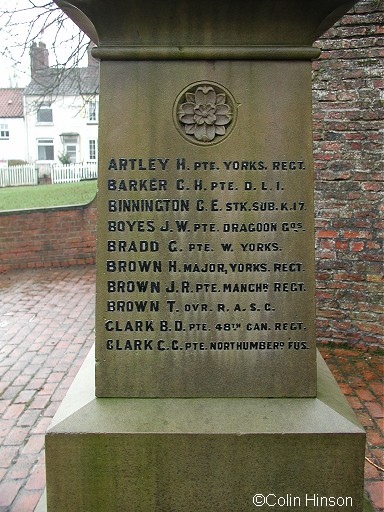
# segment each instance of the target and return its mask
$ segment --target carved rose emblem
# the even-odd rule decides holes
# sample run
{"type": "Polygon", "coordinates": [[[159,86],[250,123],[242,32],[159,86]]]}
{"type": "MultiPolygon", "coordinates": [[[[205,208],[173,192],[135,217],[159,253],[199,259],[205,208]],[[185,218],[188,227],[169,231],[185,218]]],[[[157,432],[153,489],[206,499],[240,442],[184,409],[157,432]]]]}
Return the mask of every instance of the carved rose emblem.
{"type": "Polygon", "coordinates": [[[194,136],[199,142],[210,142],[214,140],[216,136],[223,136],[226,132],[226,126],[231,122],[233,113],[230,107],[226,102],[226,97],[225,93],[217,93],[212,86],[198,86],[194,92],[187,92],[185,95],[185,102],[180,104],[177,111],[177,115],[180,122],[184,125],[186,135],[194,136]]]}

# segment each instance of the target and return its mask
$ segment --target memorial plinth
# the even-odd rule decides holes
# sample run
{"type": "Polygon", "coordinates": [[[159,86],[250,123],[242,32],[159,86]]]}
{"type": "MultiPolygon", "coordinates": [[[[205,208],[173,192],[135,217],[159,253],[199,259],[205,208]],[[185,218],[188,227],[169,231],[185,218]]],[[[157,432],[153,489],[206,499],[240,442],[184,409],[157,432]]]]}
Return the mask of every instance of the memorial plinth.
{"type": "Polygon", "coordinates": [[[332,500],[339,499],[340,510],[352,500],[352,510],[362,510],[364,446],[364,433],[321,360],[316,362],[311,91],[311,60],[320,52],[311,46],[315,39],[336,21],[354,2],[263,1],[178,2],[77,0],[70,3],[56,1],[98,44],[93,54],[101,60],[98,201],[98,229],[95,367],[96,399],[92,380],[92,360],[88,359],[53,422],[46,439],[48,510],[58,512],[119,510],[148,511],[265,510],[271,505],[257,502],[270,494],[280,499],[279,510],[332,510],[332,500]]]}

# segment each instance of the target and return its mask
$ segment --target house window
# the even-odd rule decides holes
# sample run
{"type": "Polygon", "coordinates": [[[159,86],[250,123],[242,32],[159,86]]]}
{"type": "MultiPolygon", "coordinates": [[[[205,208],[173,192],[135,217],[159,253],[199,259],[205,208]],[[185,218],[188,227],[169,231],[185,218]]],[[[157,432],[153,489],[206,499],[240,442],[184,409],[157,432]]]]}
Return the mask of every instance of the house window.
{"type": "Polygon", "coordinates": [[[52,123],[53,121],[53,116],[52,111],[51,104],[41,104],[38,109],[37,112],[37,122],[40,123],[52,123]]]}
{"type": "Polygon", "coordinates": [[[98,118],[98,102],[96,101],[89,101],[88,104],[88,120],[93,123],[97,122],[98,118]]]}
{"type": "Polygon", "coordinates": [[[77,159],[78,152],[79,146],[79,134],[70,132],[72,133],[64,133],[60,135],[63,145],[64,154],[68,156],[71,163],[76,163],[77,159]]]}
{"type": "Polygon", "coordinates": [[[0,124],[0,139],[9,139],[9,128],[7,124],[0,124]]]}
{"type": "Polygon", "coordinates": [[[53,161],[54,159],[54,148],[53,139],[38,139],[37,143],[38,147],[38,160],[47,161],[53,161]]]}
{"type": "Polygon", "coordinates": [[[77,152],[77,145],[73,144],[66,144],[65,149],[66,149],[65,153],[67,154],[69,158],[71,163],[75,163],[76,162],[77,152]]]}
{"type": "Polygon", "coordinates": [[[90,141],[89,139],[89,160],[96,160],[97,158],[97,142],[95,139],[91,139],[90,141]]]}

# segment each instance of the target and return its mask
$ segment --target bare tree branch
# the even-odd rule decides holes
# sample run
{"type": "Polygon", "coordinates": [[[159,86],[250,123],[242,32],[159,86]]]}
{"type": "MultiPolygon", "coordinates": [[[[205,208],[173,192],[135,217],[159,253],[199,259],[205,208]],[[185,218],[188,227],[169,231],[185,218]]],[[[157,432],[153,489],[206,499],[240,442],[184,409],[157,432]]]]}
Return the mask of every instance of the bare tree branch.
{"type": "Polygon", "coordinates": [[[4,42],[0,47],[0,54],[9,61],[14,69],[21,72],[24,63],[24,75],[30,72],[26,65],[32,44],[42,41],[46,43],[49,50],[51,59],[54,63],[54,67],[60,68],[71,69],[78,67],[86,52],[89,44],[89,38],[82,32],[78,28],[53,1],[41,0],[2,0],[0,6],[0,36],[4,42]]]}

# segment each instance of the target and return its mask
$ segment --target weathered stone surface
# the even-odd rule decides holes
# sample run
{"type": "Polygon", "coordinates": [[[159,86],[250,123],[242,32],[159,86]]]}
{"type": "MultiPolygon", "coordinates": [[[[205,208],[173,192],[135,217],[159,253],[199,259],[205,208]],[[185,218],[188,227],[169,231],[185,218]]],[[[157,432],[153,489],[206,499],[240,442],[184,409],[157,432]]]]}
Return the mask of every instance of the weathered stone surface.
{"type": "Polygon", "coordinates": [[[98,396],[177,397],[214,397],[316,396],[314,309],[314,264],[310,74],[310,58],[317,54],[310,44],[354,3],[331,1],[309,4],[300,0],[288,0],[253,2],[244,0],[234,6],[229,2],[179,2],[175,4],[149,1],[128,3],[117,0],[111,5],[97,0],[62,3],[62,7],[89,33],[96,30],[99,47],[94,54],[101,58],[100,147],[96,353],[96,392],[98,396]]]}
{"type": "Polygon", "coordinates": [[[48,509],[56,512],[121,510],[144,511],[174,510],[181,511],[254,511],[253,496],[257,494],[296,498],[296,502],[288,502],[278,510],[328,510],[315,505],[314,497],[352,498],[353,510],[362,510],[362,481],[364,454],[364,433],[323,361],[319,359],[319,397],[315,399],[95,399],[93,392],[93,367],[91,354],[62,404],[47,435],[46,442],[48,509]]]}
{"type": "Polygon", "coordinates": [[[96,351],[96,395],[93,391],[93,371],[90,356],[46,436],[48,509],[57,512],[119,510],[149,511],[251,510],[269,495],[280,499],[279,510],[315,510],[336,505],[361,510],[365,435],[322,360],[316,365],[314,322],[314,266],[310,59],[318,53],[309,45],[354,2],[329,1],[308,3],[299,0],[268,2],[240,1],[232,11],[233,2],[117,2],[79,1],[73,3],[91,18],[94,28],[83,18],[89,32],[96,30],[100,47],[94,52],[101,60],[100,148],[96,351]]]}
{"type": "Polygon", "coordinates": [[[102,63],[101,88],[110,92],[100,100],[100,159],[98,205],[98,251],[96,337],[96,387],[98,396],[184,397],[211,396],[315,396],[314,271],[313,208],[312,197],[313,183],[311,133],[310,62],[167,62],[107,62],[102,63]],[[184,104],[188,109],[186,86],[195,92],[202,85],[223,95],[233,115],[227,132],[205,141],[188,134],[176,115],[184,104]]]}

